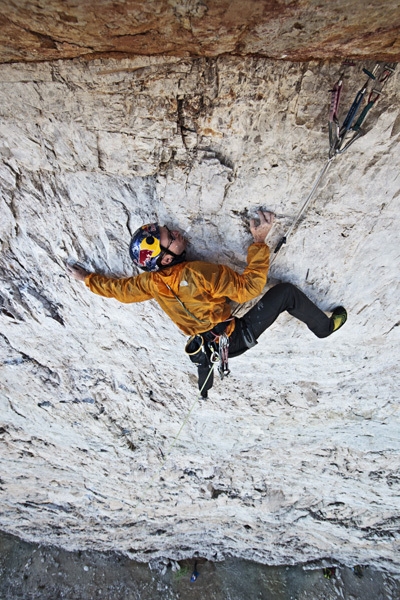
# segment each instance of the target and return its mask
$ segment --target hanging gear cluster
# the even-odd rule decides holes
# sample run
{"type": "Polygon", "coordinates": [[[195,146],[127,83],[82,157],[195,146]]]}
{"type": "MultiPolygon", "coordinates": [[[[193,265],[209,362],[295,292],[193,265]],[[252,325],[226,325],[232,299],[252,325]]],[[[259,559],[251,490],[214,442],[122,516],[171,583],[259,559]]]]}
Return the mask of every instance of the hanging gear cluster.
{"type": "Polygon", "coordinates": [[[369,112],[379,98],[386,83],[395,70],[395,64],[386,64],[382,67],[378,62],[371,72],[363,67],[363,71],[367,76],[367,80],[358,92],[344,120],[342,125],[340,125],[338,115],[340,96],[343,85],[343,81],[344,73],[342,73],[338,81],[335,85],[332,91],[330,112],[329,115],[329,137],[330,143],[329,158],[344,152],[364,133],[361,127],[369,112]],[[356,116],[371,83],[374,82],[371,90],[369,94],[367,103],[354,124],[353,123],[356,116]]]}
{"type": "MultiPolygon", "coordinates": [[[[344,73],[343,71],[331,91],[331,99],[329,113],[329,154],[328,159],[318,176],[309,194],[297,214],[289,229],[279,241],[274,250],[274,255],[269,263],[272,264],[282,246],[287,243],[299,221],[308,208],[315,193],[332,162],[338,155],[342,154],[360,137],[366,133],[362,128],[368,114],[381,95],[384,87],[396,68],[396,63],[382,65],[378,62],[371,71],[364,68],[363,73],[367,75],[367,79],[358,92],[342,123],[339,120],[339,109],[340,99],[343,87],[344,73]],[[364,98],[371,87],[367,102],[356,121],[354,122],[364,98]]],[[[343,63],[343,66],[354,66],[354,63],[343,63]]]]}

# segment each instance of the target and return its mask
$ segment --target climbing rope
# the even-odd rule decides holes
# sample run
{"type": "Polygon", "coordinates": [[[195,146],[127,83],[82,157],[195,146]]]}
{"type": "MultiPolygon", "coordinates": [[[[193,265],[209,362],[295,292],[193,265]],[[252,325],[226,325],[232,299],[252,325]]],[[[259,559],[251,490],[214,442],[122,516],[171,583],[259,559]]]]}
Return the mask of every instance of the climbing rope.
{"type": "MultiPolygon", "coordinates": [[[[386,64],[382,67],[378,62],[372,71],[363,68],[363,73],[369,77],[358,92],[341,126],[338,117],[340,98],[343,86],[344,71],[342,73],[331,91],[331,97],[328,120],[329,128],[329,154],[328,159],[318,176],[309,194],[297,214],[288,230],[280,239],[274,250],[274,254],[271,258],[270,265],[274,262],[276,255],[292,234],[302,216],[306,212],[317,189],[332,163],[337,156],[344,153],[355,141],[365,133],[361,128],[368,114],[381,95],[384,87],[396,68],[396,63],[386,64]],[[354,120],[361,105],[371,81],[377,81],[369,94],[367,103],[353,126],[354,120]],[[346,141],[348,132],[352,132],[352,137],[346,141]]],[[[344,63],[345,66],[354,66],[354,63],[344,63]]]]}
{"type": "MultiPolygon", "coordinates": [[[[219,361],[219,357],[216,353],[217,359],[211,361],[210,369],[201,389],[198,396],[197,395],[176,435],[172,441],[165,454],[163,454],[163,459],[161,464],[142,492],[144,497],[151,487],[152,487],[155,480],[160,474],[180,435],[201,396],[201,393],[215,368],[216,365],[219,361]]],[[[104,498],[111,498],[129,506],[132,508],[137,509],[139,505],[143,503],[144,499],[138,499],[135,504],[119,497],[108,494],[104,496],[97,491],[87,487],[87,489],[97,496],[100,496],[104,498]]]]}
{"type": "Polygon", "coordinates": [[[193,411],[195,406],[200,398],[201,398],[201,394],[206,385],[206,384],[220,359],[218,354],[216,353],[214,359],[211,355],[211,363],[208,374],[199,392],[191,406],[178,432],[168,448],[166,452],[163,456],[163,460],[161,464],[155,474],[151,479],[147,487],[150,488],[154,481],[159,475],[163,468],[176,443],[178,440],[181,433],[189,419],[190,416],[193,411]]]}
{"type": "Polygon", "coordinates": [[[277,254],[283,245],[287,243],[288,240],[292,234],[297,224],[307,209],[310,204],[313,197],[323,177],[328,170],[331,164],[335,157],[335,156],[329,158],[317,178],[310,193],[297,214],[291,226],[286,233],[280,240],[275,248],[274,253],[270,260],[270,266],[274,261],[277,254]]]}

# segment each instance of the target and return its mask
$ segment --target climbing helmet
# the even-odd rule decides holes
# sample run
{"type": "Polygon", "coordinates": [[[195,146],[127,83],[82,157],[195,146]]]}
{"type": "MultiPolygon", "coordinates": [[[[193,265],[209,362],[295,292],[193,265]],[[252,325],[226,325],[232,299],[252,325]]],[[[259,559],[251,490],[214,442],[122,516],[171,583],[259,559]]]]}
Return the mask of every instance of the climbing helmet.
{"type": "Polygon", "coordinates": [[[169,247],[175,238],[168,228],[164,226],[167,229],[170,240],[168,247],[161,246],[161,235],[159,223],[151,223],[142,226],[134,233],[130,245],[130,255],[132,260],[137,266],[146,271],[156,271],[181,262],[185,259],[185,251],[178,255],[171,251],[169,247]],[[161,260],[166,253],[170,255],[174,258],[168,265],[162,265],[161,260]]]}

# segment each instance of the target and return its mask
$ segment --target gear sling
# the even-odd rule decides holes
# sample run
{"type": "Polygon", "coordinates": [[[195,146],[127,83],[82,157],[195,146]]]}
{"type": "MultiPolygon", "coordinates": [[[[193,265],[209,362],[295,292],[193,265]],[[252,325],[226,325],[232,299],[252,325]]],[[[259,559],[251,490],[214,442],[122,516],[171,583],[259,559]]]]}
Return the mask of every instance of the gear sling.
{"type": "Polygon", "coordinates": [[[198,368],[198,386],[202,397],[207,399],[208,390],[212,388],[214,377],[214,366],[219,362],[218,370],[221,378],[222,379],[230,373],[228,362],[230,343],[230,338],[226,335],[225,331],[229,322],[235,318],[235,332],[240,331],[240,336],[244,345],[246,350],[252,347],[257,343],[251,328],[245,324],[244,320],[233,317],[218,324],[212,329],[206,332],[199,334],[190,337],[185,347],[185,351],[188,355],[190,359],[198,368]]]}

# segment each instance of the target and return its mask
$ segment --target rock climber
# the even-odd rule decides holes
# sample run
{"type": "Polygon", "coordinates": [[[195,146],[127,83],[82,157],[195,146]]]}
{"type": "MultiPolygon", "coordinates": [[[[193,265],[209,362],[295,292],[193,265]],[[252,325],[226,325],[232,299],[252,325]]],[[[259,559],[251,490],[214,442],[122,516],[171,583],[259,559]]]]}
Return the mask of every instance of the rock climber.
{"type": "Polygon", "coordinates": [[[341,306],[335,307],[330,318],[291,283],[280,283],[269,289],[253,307],[242,318],[232,317],[229,300],[244,303],[261,295],[267,280],[270,251],[265,241],[274,224],[274,213],[259,210],[259,223],[254,219],[250,219],[250,230],[254,241],[248,248],[247,265],[243,273],[239,274],[228,266],[201,261],[186,261],[187,240],[179,231],[154,223],[144,225],[135,232],[130,243],[130,255],[134,264],[145,271],[136,276],[118,279],[89,272],[77,264],[68,266],[69,273],[76,279],[84,282],[92,292],[107,298],[114,298],[123,303],[131,303],[155,299],[163,310],[185,334],[191,336],[185,349],[190,358],[198,367],[200,393],[205,399],[213,381],[213,364],[218,349],[221,360],[220,374],[228,373],[228,358],[240,355],[256,344],[261,334],[285,311],[303,322],[318,338],[324,338],[336,331],[347,321],[347,311],[341,306]]]}

